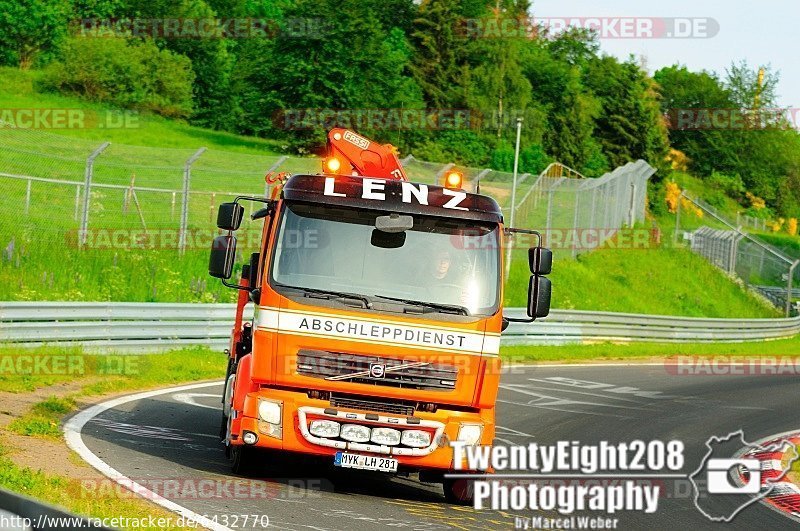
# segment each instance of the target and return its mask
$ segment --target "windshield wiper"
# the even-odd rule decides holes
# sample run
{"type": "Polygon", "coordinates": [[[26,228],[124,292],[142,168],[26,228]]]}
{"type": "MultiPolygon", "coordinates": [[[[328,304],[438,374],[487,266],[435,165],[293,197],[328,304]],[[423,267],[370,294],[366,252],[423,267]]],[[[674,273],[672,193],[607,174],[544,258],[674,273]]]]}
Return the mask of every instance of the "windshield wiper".
{"type": "Polygon", "coordinates": [[[462,306],[422,301],[392,297],[380,295],[373,295],[376,298],[393,301],[411,305],[425,307],[437,310],[442,313],[453,313],[466,316],[470,315],[468,309],[462,306]]]}
{"type": "Polygon", "coordinates": [[[276,284],[280,287],[291,289],[294,289],[305,292],[306,296],[312,296],[309,294],[314,294],[324,296],[318,298],[325,298],[329,300],[333,298],[355,300],[360,301],[367,309],[371,308],[371,303],[367,297],[359,294],[314,288],[290,286],[286,285],[276,284]]]}

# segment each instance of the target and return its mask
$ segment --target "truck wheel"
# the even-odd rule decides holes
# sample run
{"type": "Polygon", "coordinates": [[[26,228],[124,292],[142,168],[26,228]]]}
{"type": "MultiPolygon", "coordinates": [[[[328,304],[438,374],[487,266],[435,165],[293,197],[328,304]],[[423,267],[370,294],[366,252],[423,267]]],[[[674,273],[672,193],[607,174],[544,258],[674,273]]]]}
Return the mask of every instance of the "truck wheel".
{"type": "Polygon", "coordinates": [[[246,476],[251,476],[255,471],[255,461],[254,456],[255,450],[251,447],[240,445],[230,445],[228,449],[232,472],[239,475],[246,476]]]}
{"type": "Polygon", "coordinates": [[[472,505],[474,498],[474,480],[463,478],[445,478],[443,482],[443,490],[446,501],[451,504],[456,505],[472,505]]]}

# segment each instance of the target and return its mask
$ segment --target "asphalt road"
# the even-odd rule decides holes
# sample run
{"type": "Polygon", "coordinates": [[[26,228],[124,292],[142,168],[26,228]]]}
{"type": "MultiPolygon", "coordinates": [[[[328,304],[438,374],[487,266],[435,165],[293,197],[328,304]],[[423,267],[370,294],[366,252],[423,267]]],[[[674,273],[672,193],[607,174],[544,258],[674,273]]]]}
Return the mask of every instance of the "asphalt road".
{"type": "MultiPolygon", "coordinates": [[[[389,528],[423,530],[456,529],[514,529],[515,516],[534,517],[532,512],[501,513],[447,505],[437,485],[425,485],[413,479],[392,478],[376,473],[355,473],[285,458],[266,470],[267,481],[248,486],[241,492],[221,491],[219,497],[194,497],[193,490],[200,480],[212,480],[217,487],[233,477],[218,442],[220,385],[130,402],[103,412],[82,429],[85,446],[111,466],[132,479],[155,485],[166,479],[182,481],[184,493],[166,493],[166,497],[199,514],[240,526],[245,521],[233,522],[233,515],[268,515],[271,528],[352,530],[389,528]]],[[[685,444],[686,465],[682,471],[688,475],[695,470],[707,452],[706,440],[742,429],[750,442],[773,434],[800,429],[800,382],[791,376],[677,376],[661,366],[570,366],[516,368],[503,376],[498,409],[498,444],[556,443],[561,440],[588,443],[604,441],[615,443],[641,439],[682,440],[685,444]]],[[[656,514],[618,513],[618,529],[778,529],[798,527],[797,523],[760,503],[747,507],[729,524],[713,524],[695,508],[689,482],[683,479],[661,480],[663,493],[656,514]]]]}

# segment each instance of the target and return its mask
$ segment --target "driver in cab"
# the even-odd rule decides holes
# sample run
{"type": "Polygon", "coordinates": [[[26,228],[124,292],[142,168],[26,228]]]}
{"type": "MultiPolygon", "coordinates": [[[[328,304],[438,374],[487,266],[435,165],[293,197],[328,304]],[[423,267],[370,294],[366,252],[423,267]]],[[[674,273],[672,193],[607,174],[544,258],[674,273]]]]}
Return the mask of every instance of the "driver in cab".
{"type": "Polygon", "coordinates": [[[428,274],[432,277],[431,281],[426,283],[430,288],[431,301],[435,302],[465,306],[468,297],[466,291],[464,271],[466,264],[459,264],[457,259],[454,264],[453,253],[445,249],[440,249],[433,253],[433,260],[428,274]]]}

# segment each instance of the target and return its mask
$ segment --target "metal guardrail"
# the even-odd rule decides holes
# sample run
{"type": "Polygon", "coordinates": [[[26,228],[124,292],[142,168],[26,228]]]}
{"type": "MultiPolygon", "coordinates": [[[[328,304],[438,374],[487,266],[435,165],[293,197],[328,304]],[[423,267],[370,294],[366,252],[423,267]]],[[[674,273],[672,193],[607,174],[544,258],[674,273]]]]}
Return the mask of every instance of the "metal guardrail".
{"type": "MultiPolygon", "coordinates": [[[[66,345],[81,345],[87,349],[125,351],[158,351],[188,346],[201,345],[222,349],[227,347],[235,309],[235,304],[20,302],[0,302],[0,342],[31,346],[47,344],[66,345]]],[[[800,317],[785,319],[716,319],[566,310],[554,310],[549,317],[530,324],[512,323],[504,333],[502,341],[504,345],[561,344],[611,341],[690,342],[735,342],[764,340],[790,337],[800,333],[800,317]]],[[[524,316],[525,309],[506,309],[509,316],[524,316]]]]}

